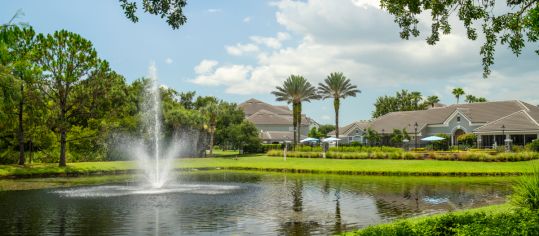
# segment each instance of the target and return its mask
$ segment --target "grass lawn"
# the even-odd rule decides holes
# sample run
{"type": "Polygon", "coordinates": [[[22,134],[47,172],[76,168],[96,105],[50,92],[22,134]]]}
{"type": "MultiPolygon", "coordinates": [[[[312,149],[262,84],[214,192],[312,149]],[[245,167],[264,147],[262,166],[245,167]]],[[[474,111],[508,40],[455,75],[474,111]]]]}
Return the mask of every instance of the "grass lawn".
{"type": "MultiPolygon", "coordinates": [[[[279,157],[271,157],[260,155],[255,156],[229,157],[201,158],[188,158],[180,159],[175,162],[176,168],[203,169],[210,169],[251,170],[314,173],[352,174],[375,175],[430,175],[434,176],[443,175],[449,176],[454,175],[466,176],[481,175],[516,175],[524,173],[530,173],[535,167],[539,167],[539,160],[518,162],[472,162],[450,161],[420,160],[352,160],[324,159],[289,158],[285,161],[279,157]]],[[[108,174],[129,171],[134,171],[137,167],[135,162],[129,161],[118,161],[116,162],[98,162],[68,163],[67,168],[61,168],[54,164],[34,164],[21,167],[14,165],[0,165],[0,177],[17,176],[38,176],[100,173],[101,172],[108,174]]]]}

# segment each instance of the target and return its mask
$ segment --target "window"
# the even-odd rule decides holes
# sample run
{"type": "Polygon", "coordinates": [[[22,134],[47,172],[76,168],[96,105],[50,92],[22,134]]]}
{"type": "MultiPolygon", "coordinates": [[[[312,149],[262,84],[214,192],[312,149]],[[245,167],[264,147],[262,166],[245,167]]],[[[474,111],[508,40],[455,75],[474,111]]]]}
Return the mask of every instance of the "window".
{"type": "Polygon", "coordinates": [[[460,122],[461,121],[461,117],[459,116],[457,116],[457,122],[460,122]]]}

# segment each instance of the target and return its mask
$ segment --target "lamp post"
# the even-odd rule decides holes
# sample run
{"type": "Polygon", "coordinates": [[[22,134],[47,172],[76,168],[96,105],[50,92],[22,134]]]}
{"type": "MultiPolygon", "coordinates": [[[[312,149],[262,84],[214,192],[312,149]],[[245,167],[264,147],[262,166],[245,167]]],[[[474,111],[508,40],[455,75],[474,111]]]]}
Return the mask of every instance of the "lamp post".
{"type": "Polygon", "coordinates": [[[414,132],[415,130],[414,134],[415,144],[415,149],[417,149],[417,132],[418,124],[419,123],[415,122],[414,127],[414,132]]]}
{"type": "Polygon", "coordinates": [[[380,146],[383,146],[384,144],[384,135],[385,129],[380,130],[382,131],[381,141],[380,146]]]}

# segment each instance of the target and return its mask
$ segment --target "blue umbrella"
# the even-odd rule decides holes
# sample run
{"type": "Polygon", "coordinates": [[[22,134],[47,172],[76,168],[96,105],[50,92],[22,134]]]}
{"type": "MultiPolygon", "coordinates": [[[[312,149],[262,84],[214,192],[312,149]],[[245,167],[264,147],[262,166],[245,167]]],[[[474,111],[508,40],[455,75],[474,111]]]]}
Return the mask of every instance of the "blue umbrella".
{"type": "Polygon", "coordinates": [[[431,136],[421,139],[423,141],[438,141],[445,140],[445,138],[437,136],[431,136]]]}
{"type": "Polygon", "coordinates": [[[306,142],[315,142],[319,141],[319,139],[308,137],[310,138],[306,138],[300,141],[301,143],[306,142]]]}

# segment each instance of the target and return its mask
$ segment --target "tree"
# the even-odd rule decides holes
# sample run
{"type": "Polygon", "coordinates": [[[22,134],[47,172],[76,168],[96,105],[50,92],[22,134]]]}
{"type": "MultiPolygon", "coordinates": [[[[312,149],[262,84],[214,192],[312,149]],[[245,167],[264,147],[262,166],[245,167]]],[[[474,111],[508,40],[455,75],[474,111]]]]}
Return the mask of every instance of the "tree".
{"type": "Polygon", "coordinates": [[[294,146],[300,138],[301,130],[301,121],[302,117],[301,113],[302,107],[301,109],[302,102],[309,102],[320,98],[316,91],[316,88],[311,85],[304,77],[297,75],[291,75],[284,81],[282,86],[277,86],[275,91],[270,92],[276,96],[276,101],[285,101],[293,106],[293,115],[294,137],[294,146]]]}
{"type": "Polygon", "coordinates": [[[467,134],[460,135],[457,140],[459,144],[462,144],[467,146],[470,147],[474,146],[476,141],[477,141],[477,137],[475,134],[471,133],[467,133],[467,134]]]}
{"type": "Polygon", "coordinates": [[[434,108],[434,106],[435,104],[440,102],[440,98],[439,100],[438,96],[428,96],[425,102],[433,108],[434,108]]]}
{"type": "Polygon", "coordinates": [[[323,135],[316,127],[312,127],[308,134],[308,137],[319,139],[323,137],[323,135]]]}
{"type": "Polygon", "coordinates": [[[465,102],[469,103],[486,102],[487,102],[486,98],[482,97],[478,97],[471,95],[466,95],[465,100],[465,102]]]}
{"type": "MultiPolygon", "coordinates": [[[[178,29],[182,25],[186,23],[187,19],[183,12],[183,8],[186,6],[187,2],[186,0],[142,0],[142,7],[145,12],[165,18],[167,23],[174,29],[178,29]]],[[[119,0],[120,3],[126,17],[134,23],[138,22],[139,19],[136,13],[138,7],[137,2],[133,1],[125,0],[119,0]]]]}
{"type": "Polygon", "coordinates": [[[231,139],[230,139],[234,146],[235,146],[240,150],[244,150],[244,152],[255,152],[259,150],[261,145],[261,141],[258,135],[258,129],[252,123],[247,120],[243,120],[241,123],[232,125],[230,128],[231,139]]]}
{"type": "Polygon", "coordinates": [[[210,157],[213,156],[213,150],[214,140],[217,123],[217,119],[222,113],[222,109],[219,103],[214,102],[210,102],[202,109],[202,113],[206,116],[208,124],[208,129],[210,136],[210,141],[209,145],[210,151],[209,153],[210,157]]]}
{"type": "Polygon", "coordinates": [[[42,90],[52,101],[57,114],[55,120],[56,132],[60,133],[60,153],[59,166],[66,166],[66,155],[67,133],[71,125],[70,121],[77,115],[74,108],[78,105],[73,101],[72,91],[96,69],[99,62],[96,51],[93,47],[91,42],[83,38],[79,35],[65,30],[60,30],[51,35],[38,35],[37,39],[38,43],[37,47],[38,61],[44,72],[44,78],[42,82],[42,90]]]}
{"type": "Polygon", "coordinates": [[[398,146],[402,145],[402,144],[405,139],[410,140],[410,137],[406,130],[407,129],[398,130],[400,129],[394,129],[393,132],[390,137],[391,143],[396,146],[398,146]]]}
{"type": "Polygon", "coordinates": [[[364,136],[364,138],[368,141],[369,145],[373,145],[377,143],[381,140],[381,138],[380,134],[376,131],[370,128],[368,128],[365,133],[364,136]]]}
{"type": "MultiPolygon", "coordinates": [[[[333,102],[335,114],[335,127],[339,127],[339,118],[340,100],[345,98],[349,96],[355,97],[357,93],[361,93],[361,92],[356,85],[352,85],[350,80],[343,75],[343,73],[338,72],[334,72],[329,75],[324,81],[324,83],[319,83],[319,93],[322,99],[334,98],[333,102]]],[[[336,129],[336,138],[339,138],[339,129],[336,129]]]]}
{"type": "MultiPolygon", "coordinates": [[[[483,64],[483,77],[487,78],[491,72],[490,67],[494,62],[495,47],[498,42],[509,47],[515,55],[519,55],[526,44],[526,41],[530,43],[537,42],[539,38],[539,1],[533,0],[505,1],[506,6],[502,5],[502,1],[491,0],[477,1],[470,0],[456,1],[418,0],[411,1],[389,0],[381,0],[381,6],[386,9],[391,14],[395,16],[395,22],[398,23],[402,30],[400,34],[401,38],[406,39],[419,36],[418,24],[419,24],[418,16],[425,12],[430,13],[432,21],[431,32],[426,40],[428,44],[433,45],[437,43],[440,39],[440,33],[447,34],[451,33],[452,27],[449,22],[450,15],[454,14],[458,14],[458,18],[465,26],[467,33],[467,37],[471,40],[476,40],[478,36],[476,25],[480,22],[485,41],[480,50],[483,64]]],[[[539,54],[539,50],[535,51],[539,54]]]]}
{"type": "Polygon", "coordinates": [[[328,133],[335,130],[335,126],[330,124],[326,124],[324,125],[320,125],[318,128],[318,132],[322,135],[320,136],[324,138],[328,137],[328,133]]]}
{"type": "Polygon", "coordinates": [[[457,104],[459,104],[459,100],[460,96],[464,95],[465,93],[462,88],[455,88],[452,90],[452,94],[456,97],[457,101],[457,104]]]}
{"type": "Polygon", "coordinates": [[[17,80],[18,88],[18,99],[16,111],[18,124],[17,135],[19,150],[19,156],[18,165],[25,165],[25,151],[24,147],[25,141],[24,116],[28,93],[27,89],[32,86],[35,79],[40,72],[35,62],[34,49],[36,40],[34,31],[32,28],[28,27],[21,28],[15,25],[11,25],[2,28],[0,32],[0,43],[4,45],[0,49],[0,53],[2,53],[1,63],[11,69],[10,74],[17,80]]]}
{"type": "Polygon", "coordinates": [[[410,92],[407,90],[400,90],[402,91],[396,92],[395,96],[388,96],[378,97],[374,105],[375,109],[373,112],[373,118],[381,116],[391,112],[402,111],[407,111],[424,110],[430,105],[427,101],[423,102],[421,93],[416,91],[410,92]]]}

